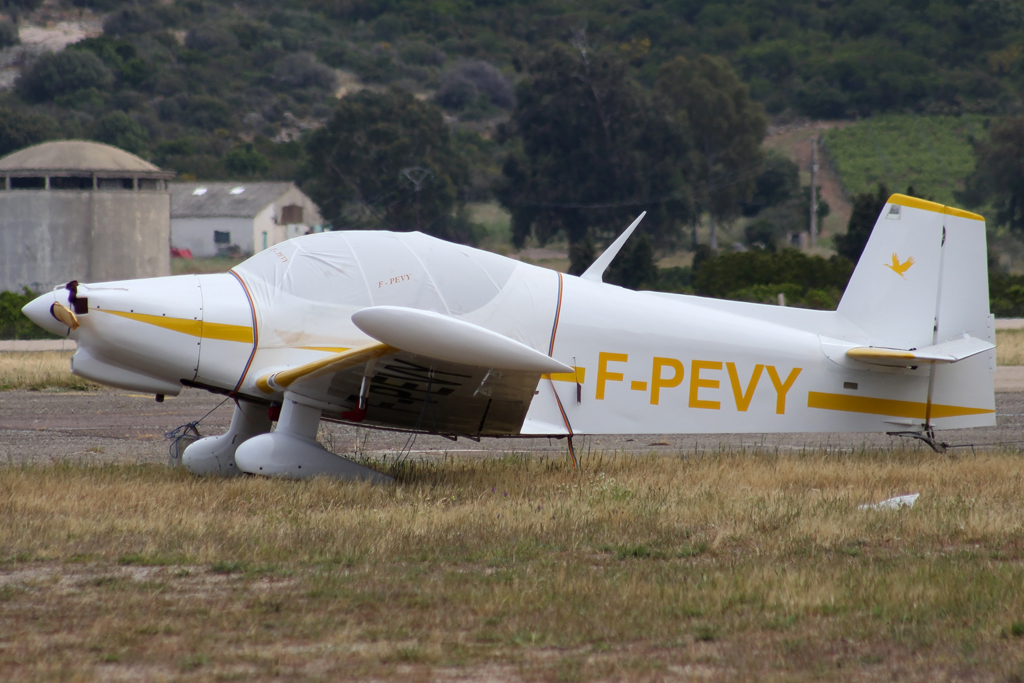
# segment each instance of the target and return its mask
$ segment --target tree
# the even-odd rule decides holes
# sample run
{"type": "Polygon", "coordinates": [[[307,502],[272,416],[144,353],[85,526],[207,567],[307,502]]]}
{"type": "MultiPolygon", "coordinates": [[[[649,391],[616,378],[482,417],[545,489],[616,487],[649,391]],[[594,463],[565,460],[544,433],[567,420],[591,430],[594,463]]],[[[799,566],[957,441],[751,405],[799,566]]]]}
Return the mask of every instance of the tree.
{"type": "Polygon", "coordinates": [[[155,68],[139,57],[136,48],[128,40],[112,38],[108,35],[102,35],[94,38],[88,38],[68,46],[68,50],[80,50],[92,52],[99,57],[111,72],[116,75],[124,82],[136,86],[140,85],[154,74],[155,68]]]}
{"type": "Polygon", "coordinates": [[[854,197],[853,208],[848,224],[846,234],[835,235],[834,240],[838,254],[856,265],[876,222],[890,195],[888,188],[880,182],[875,193],[869,192],[858,194],[854,197]]]}
{"type": "Polygon", "coordinates": [[[234,176],[249,177],[264,173],[270,169],[270,162],[265,156],[255,149],[253,143],[246,143],[234,146],[225,156],[224,163],[228,172],[234,176]]]}
{"type": "Polygon", "coordinates": [[[239,45],[238,40],[234,34],[226,27],[215,23],[205,23],[188,31],[185,37],[185,45],[188,49],[209,53],[213,55],[223,55],[238,49],[239,45]]]}
{"type": "Polygon", "coordinates": [[[36,9],[42,4],[42,0],[0,0],[0,9],[10,16],[12,21],[16,23],[20,14],[30,12],[36,9]]]}
{"type": "Polygon", "coordinates": [[[694,143],[698,183],[697,200],[701,210],[708,213],[711,221],[710,246],[717,249],[716,222],[727,222],[739,216],[742,202],[751,198],[763,159],[761,144],[766,131],[766,121],[759,104],[751,100],[747,89],[724,59],[705,55],[692,62],[680,56],[662,67],[655,88],[670,104],[677,119],[688,124],[694,143]]]}
{"type": "Polygon", "coordinates": [[[494,65],[481,61],[468,61],[459,64],[442,77],[441,85],[434,97],[436,102],[447,109],[459,111],[475,104],[510,109],[514,106],[515,98],[513,89],[507,78],[494,65]]]}
{"type": "Polygon", "coordinates": [[[973,153],[976,164],[975,171],[967,178],[964,191],[956,197],[971,207],[978,207],[990,202],[995,210],[994,224],[1008,227],[1015,234],[1024,234],[1024,118],[1011,118],[991,124],[988,141],[979,140],[974,143],[973,153]]]}
{"type": "Polygon", "coordinates": [[[579,35],[573,52],[557,47],[534,63],[518,88],[515,107],[504,137],[516,136],[521,146],[508,155],[503,165],[504,181],[495,193],[512,214],[514,244],[521,246],[532,232],[542,243],[561,232],[569,239],[573,273],[582,272],[592,257],[592,241],[616,236],[642,209],[650,212],[643,225],[646,232],[661,241],[670,240],[691,212],[687,179],[689,151],[684,128],[667,116],[665,110],[628,76],[625,65],[612,55],[591,52],[579,35]]]}
{"type": "Polygon", "coordinates": [[[453,149],[448,128],[440,109],[401,90],[391,89],[381,93],[365,90],[342,99],[329,122],[310,137],[307,147],[310,158],[311,177],[304,185],[335,228],[380,228],[405,231],[418,230],[458,241],[471,241],[472,235],[462,209],[469,176],[465,162],[453,149]]]}
{"type": "MultiPolygon", "coordinates": [[[[810,198],[810,187],[804,186],[786,201],[769,207],[757,213],[755,219],[744,228],[744,236],[746,243],[752,247],[774,251],[778,248],[789,244],[788,237],[798,233],[806,233],[809,228],[810,198]]],[[[817,219],[819,225],[830,212],[830,206],[821,196],[821,187],[816,187],[817,201],[817,219]]]]}
{"type": "Polygon", "coordinates": [[[0,292],[0,339],[34,339],[55,338],[52,334],[37,326],[22,313],[21,309],[39,295],[26,287],[22,292],[6,291],[0,292]]]}
{"type": "Polygon", "coordinates": [[[124,112],[114,111],[103,115],[96,123],[94,128],[93,137],[97,141],[118,147],[137,155],[145,155],[147,151],[147,136],[142,126],[124,112]]]}
{"type": "Polygon", "coordinates": [[[0,20],[0,48],[4,48],[19,44],[20,40],[18,29],[16,25],[11,21],[0,20]]]}
{"type": "Polygon", "coordinates": [[[646,233],[634,233],[623,247],[621,251],[612,262],[605,274],[604,281],[632,289],[639,289],[645,287],[653,287],[657,285],[659,273],[654,258],[654,251],[650,240],[646,233]]]}
{"type": "MultiPolygon", "coordinates": [[[[883,183],[879,183],[875,192],[868,192],[859,194],[854,197],[853,207],[846,234],[836,235],[834,239],[838,254],[856,264],[886,203],[890,196],[889,190],[883,183]]],[[[907,196],[925,199],[911,186],[904,192],[907,196]]],[[[805,201],[804,208],[809,208],[805,201]]]]}
{"type": "Polygon", "coordinates": [[[47,116],[26,111],[19,111],[6,108],[0,108],[0,157],[20,149],[52,139],[60,137],[60,130],[56,122],[47,116]]]}
{"type": "Polygon", "coordinates": [[[282,60],[275,69],[272,80],[274,87],[288,91],[306,88],[312,88],[331,91],[336,87],[337,77],[334,71],[325,65],[317,62],[314,55],[304,52],[300,52],[289,55],[282,60]]]}
{"type": "Polygon", "coordinates": [[[703,260],[699,268],[695,268],[692,285],[695,293],[704,296],[765,303],[775,302],[778,293],[784,293],[790,304],[808,308],[835,309],[854,269],[853,263],[836,255],[827,260],[818,256],[809,256],[795,249],[784,249],[777,252],[755,250],[743,252],[723,253],[703,260]]]}
{"type": "Polygon", "coordinates": [[[770,149],[765,155],[761,171],[755,178],[753,193],[750,200],[742,203],[742,213],[746,216],[754,216],[764,209],[785,203],[800,192],[799,166],[787,156],[770,149]]]}
{"type": "Polygon", "coordinates": [[[149,32],[161,28],[161,23],[152,13],[135,7],[128,7],[110,15],[106,18],[103,24],[104,33],[109,36],[124,36],[149,32]]]}
{"type": "Polygon", "coordinates": [[[59,96],[71,94],[80,90],[92,88],[103,90],[108,89],[114,80],[110,71],[98,56],[89,51],[81,50],[65,50],[58,53],[46,53],[37,59],[17,81],[17,90],[26,100],[37,102],[47,101],[59,96]]]}

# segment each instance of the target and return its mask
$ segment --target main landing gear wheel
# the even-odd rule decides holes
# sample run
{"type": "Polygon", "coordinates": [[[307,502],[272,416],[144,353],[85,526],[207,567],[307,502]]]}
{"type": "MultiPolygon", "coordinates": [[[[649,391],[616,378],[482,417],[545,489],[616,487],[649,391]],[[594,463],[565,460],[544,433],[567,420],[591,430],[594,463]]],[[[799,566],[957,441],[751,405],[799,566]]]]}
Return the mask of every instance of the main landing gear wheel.
{"type": "Polygon", "coordinates": [[[241,471],[253,474],[291,479],[304,479],[319,476],[326,476],[347,480],[365,480],[377,483],[393,481],[392,478],[332,453],[315,441],[322,410],[298,403],[286,394],[277,428],[274,432],[253,437],[240,445],[235,453],[235,462],[241,471]]]}

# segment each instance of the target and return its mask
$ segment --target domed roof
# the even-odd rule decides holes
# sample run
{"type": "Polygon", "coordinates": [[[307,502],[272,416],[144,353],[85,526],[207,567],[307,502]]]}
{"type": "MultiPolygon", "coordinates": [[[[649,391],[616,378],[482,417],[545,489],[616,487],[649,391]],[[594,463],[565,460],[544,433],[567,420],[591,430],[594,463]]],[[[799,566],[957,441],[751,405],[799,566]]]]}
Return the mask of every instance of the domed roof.
{"type": "Polygon", "coordinates": [[[174,176],[173,172],[167,172],[133,154],[109,145],[79,140],[63,140],[42,143],[13,153],[0,160],[0,173],[50,172],[55,173],[79,172],[108,174],[113,173],[162,177],[174,176]]]}

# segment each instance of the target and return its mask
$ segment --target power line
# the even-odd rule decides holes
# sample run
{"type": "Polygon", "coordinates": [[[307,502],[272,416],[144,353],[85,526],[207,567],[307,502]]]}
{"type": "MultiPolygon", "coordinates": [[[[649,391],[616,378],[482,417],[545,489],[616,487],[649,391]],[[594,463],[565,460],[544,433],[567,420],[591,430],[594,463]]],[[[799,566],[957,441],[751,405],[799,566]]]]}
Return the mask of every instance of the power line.
{"type": "MultiPolygon", "coordinates": [[[[666,203],[683,199],[690,193],[686,190],[681,190],[674,193],[660,197],[644,199],[631,199],[614,202],[584,203],[532,202],[516,201],[508,202],[512,206],[528,206],[544,208],[563,208],[594,209],[627,207],[666,203]]],[[[762,167],[762,162],[757,162],[740,168],[726,174],[720,175],[708,188],[709,192],[714,192],[739,183],[753,176],[758,175],[762,167]]]]}

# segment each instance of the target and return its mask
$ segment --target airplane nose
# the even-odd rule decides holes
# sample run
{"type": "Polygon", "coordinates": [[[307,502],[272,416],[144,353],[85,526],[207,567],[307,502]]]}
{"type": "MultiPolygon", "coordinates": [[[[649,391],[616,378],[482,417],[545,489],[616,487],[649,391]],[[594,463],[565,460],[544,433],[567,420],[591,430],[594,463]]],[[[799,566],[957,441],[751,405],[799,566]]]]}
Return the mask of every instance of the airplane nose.
{"type": "Polygon", "coordinates": [[[52,307],[57,301],[56,293],[51,291],[43,294],[31,301],[22,308],[22,313],[40,327],[56,335],[65,337],[69,336],[71,330],[68,325],[55,318],[51,312],[52,307]]]}

